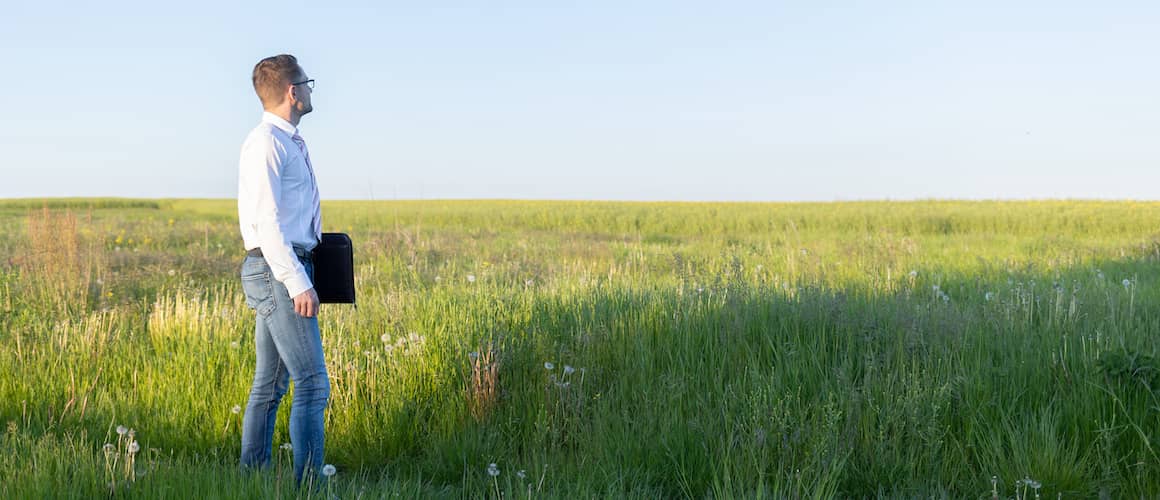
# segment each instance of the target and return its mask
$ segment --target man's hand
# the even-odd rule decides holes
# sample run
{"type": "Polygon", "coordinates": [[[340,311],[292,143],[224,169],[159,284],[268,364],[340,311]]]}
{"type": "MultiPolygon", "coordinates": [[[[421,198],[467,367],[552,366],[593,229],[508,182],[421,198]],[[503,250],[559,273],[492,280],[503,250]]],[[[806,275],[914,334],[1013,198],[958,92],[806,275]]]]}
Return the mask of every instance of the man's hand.
{"type": "Polygon", "coordinates": [[[293,298],[294,309],[297,314],[306,318],[314,317],[318,312],[320,303],[317,294],[312,287],[293,298]]]}

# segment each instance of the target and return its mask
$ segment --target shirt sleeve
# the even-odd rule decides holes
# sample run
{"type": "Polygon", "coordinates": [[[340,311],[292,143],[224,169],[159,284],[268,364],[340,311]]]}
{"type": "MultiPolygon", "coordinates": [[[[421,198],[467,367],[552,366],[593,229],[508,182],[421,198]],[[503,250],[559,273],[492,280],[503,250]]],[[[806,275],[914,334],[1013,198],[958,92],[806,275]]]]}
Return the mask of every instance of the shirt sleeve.
{"type": "Polygon", "coordinates": [[[281,178],[288,155],[270,135],[260,135],[249,138],[243,147],[240,162],[240,188],[251,194],[252,205],[248,211],[255,216],[253,221],[261,250],[276,280],[284,284],[291,298],[296,296],[313,287],[312,283],[287,238],[279,208],[281,201],[281,178]]]}

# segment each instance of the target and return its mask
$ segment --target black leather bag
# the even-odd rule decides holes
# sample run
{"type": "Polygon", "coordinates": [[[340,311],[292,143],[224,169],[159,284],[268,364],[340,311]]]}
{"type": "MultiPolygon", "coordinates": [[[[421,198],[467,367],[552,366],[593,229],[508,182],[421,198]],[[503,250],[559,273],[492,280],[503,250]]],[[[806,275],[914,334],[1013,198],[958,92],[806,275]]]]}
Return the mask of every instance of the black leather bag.
{"type": "Polygon", "coordinates": [[[321,303],[340,303],[355,304],[355,291],[353,257],[353,246],[351,238],[346,233],[323,233],[320,243],[313,249],[314,281],[314,287],[321,303]]]}

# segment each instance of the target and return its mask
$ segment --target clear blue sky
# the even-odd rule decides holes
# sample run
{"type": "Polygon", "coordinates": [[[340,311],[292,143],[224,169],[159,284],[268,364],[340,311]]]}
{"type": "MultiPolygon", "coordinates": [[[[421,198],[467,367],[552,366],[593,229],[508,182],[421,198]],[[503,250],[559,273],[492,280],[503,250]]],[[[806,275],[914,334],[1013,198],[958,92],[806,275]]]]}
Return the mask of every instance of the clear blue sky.
{"type": "Polygon", "coordinates": [[[626,1],[431,2],[10,2],[0,16],[0,197],[65,196],[234,197],[239,144],[262,112],[248,80],[253,66],[263,56],[294,53],[316,83],[314,110],[300,125],[312,153],[324,198],[505,198],[675,200],[826,200],[940,198],[1160,198],[1160,2],[1021,1],[697,2],[626,1]]]}

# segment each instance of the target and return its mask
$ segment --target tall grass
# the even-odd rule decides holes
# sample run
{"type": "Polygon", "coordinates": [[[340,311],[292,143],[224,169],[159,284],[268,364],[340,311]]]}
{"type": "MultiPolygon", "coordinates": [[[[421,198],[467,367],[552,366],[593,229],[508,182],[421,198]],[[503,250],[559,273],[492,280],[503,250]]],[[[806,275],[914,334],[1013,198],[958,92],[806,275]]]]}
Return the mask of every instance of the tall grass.
{"type": "MultiPolygon", "coordinates": [[[[356,241],[360,306],[324,306],[320,320],[333,388],[327,419],[327,461],[339,466],[330,491],[345,496],[691,497],[981,496],[1027,494],[1074,496],[1140,497],[1160,495],[1160,403],[1154,335],[1160,325],[1155,221],[1160,205],[1128,202],[939,202],[819,204],[676,204],[435,201],[325,204],[327,230],[349,231],[356,241]]],[[[0,496],[268,497],[298,494],[288,482],[286,456],[266,475],[237,472],[240,416],[252,375],[253,314],[244,307],[236,276],[242,255],[230,201],[173,200],[149,207],[93,209],[80,218],[65,210],[0,210],[0,226],[17,229],[2,244],[27,258],[0,267],[0,302],[6,310],[0,346],[0,421],[7,424],[0,461],[0,496]],[[131,472],[109,475],[105,443],[118,444],[117,425],[132,427],[142,447],[131,472]]],[[[285,404],[274,444],[287,442],[285,404]]]]}

